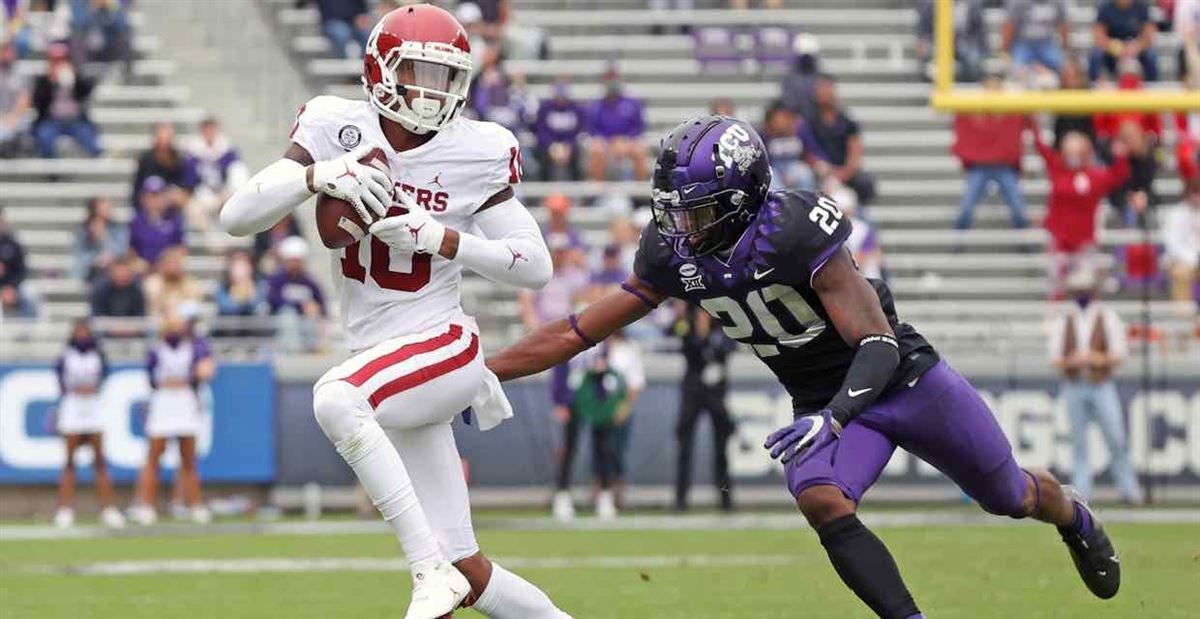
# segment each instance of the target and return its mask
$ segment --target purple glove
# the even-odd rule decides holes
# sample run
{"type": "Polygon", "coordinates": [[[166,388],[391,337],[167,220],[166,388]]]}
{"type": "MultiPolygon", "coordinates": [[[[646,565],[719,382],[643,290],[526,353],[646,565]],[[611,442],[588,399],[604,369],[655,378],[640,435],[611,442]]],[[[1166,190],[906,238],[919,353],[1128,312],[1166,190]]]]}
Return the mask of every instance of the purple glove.
{"type": "Polygon", "coordinates": [[[806,454],[814,453],[837,439],[841,431],[841,426],[832,416],[832,411],[824,409],[817,412],[798,417],[793,423],[774,432],[767,438],[763,448],[770,450],[770,457],[786,464],[799,456],[798,465],[806,454]]]}

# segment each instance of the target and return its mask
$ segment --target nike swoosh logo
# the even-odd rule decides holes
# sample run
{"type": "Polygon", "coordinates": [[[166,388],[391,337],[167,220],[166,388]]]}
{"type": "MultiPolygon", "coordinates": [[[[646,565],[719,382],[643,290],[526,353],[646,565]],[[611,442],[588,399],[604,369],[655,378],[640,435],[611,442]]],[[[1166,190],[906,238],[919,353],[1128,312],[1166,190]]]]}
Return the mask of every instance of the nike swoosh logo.
{"type": "Polygon", "coordinates": [[[688,186],[690,187],[686,187],[683,191],[684,194],[688,194],[692,192],[692,191],[696,189],[696,186],[688,186]]]}
{"type": "Polygon", "coordinates": [[[753,274],[754,279],[757,280],[761,279],[766,276],[773,272],[777,268],[772,268],[765,271],[761,272],[756,269],[753,274]]]}
{"type": "Polygon", "coordinates": [[[1118,556],[1114,555],[1110,557],[1109,556],[1109,560],[1115,563],[1119,564],[1119,561],[1118,556]]]}
{"type": "Polygon", "coordinates": [[[919,381],[921,377],[919,375],[910,382],[906,385],[910,388],[914,387],[919,381]]]}
{"type": "Polygon", "coordinates": [[[1107,571],[1097,571],[1097,574],[1103,577],[1103,576],[1107,576],[1107,571]]]}
{"type": "Polygon", "coordinates": [[[854,398],[858,396],[873,390],[873,388],[865,388],[857,390],[852,389],[848,389],[848,393],[849,397],[854,398]]]}

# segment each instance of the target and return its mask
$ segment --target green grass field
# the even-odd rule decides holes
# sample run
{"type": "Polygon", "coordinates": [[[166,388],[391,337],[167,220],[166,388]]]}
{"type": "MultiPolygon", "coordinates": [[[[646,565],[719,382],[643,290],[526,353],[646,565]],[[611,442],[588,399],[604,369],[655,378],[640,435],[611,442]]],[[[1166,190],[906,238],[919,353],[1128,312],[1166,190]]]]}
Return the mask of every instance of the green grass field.
{"type": "MultiPolygon", "coordinates": [[[[407,573],[379,568],[398,556],[395,540],[385,534],[259,535],[193,534],[171,536],[0,542],[0,618],[219,618],[402,617],[410,587],[407,573]],[[256,569],[254,560],[276,559],[269,572],[219,573],[219,569],[256,569]],[[360,558],[358,568],[314,565],[307,561],[360,558]],[[122,568],[136,573],[95,575],[88,568],[122,568]],[[163,573],[182,566],[195,573],[163,573]],[[295,565],[299,571],[282,572],[280,566],[295,565]]],[[[519,531],[483,529],[480,541],[489,553],[538,584],[577,619],[632,618],[869,617],[869,613],[838,581],[813,533],[803,530],[749,530],[519,531]]],[[[882,528],[877,531],[892,549],[919,603],[930,617],[1038,617],[1055,618],[1200,617],[1200,526],[1129,524],[1109,527],[1122,555],[1124,578],[1121,594],[1108,603],[1092,598],[1078,579],[1052,529],[1028,525],[984,527],[955,526],[882,528]]],[[[459,617],[479,617],[472,611],[462,611],[459,617]]]]}

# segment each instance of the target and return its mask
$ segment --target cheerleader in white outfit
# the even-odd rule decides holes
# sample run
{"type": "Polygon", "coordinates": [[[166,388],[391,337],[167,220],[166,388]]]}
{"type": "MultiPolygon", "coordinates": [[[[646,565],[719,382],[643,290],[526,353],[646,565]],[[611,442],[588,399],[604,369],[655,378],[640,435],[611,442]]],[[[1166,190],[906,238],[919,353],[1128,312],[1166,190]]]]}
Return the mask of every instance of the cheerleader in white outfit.
{"type": "Polygon", "coordinates": [[[185,502],[194,521],[204,524],[210,520],[210,513],[202,506],[196,456],[196,439],[204,420],[197,394],[197,386],[211,379],[215,372],[215,366],[207,343],[201,338],[192,336],[185,322],[177,316],[171,316],[164,324],[161,338],[148,353],[147,366],[152,390],[144,433],[149,439],[149,448],[146,462],[138,477],[136,497],[137,503],[130,510],[131,517],[139,524],[152,524],[157,518],[154,506],[159,477],[160,460],[169,439],[177,439],[180,458],[177,483],[182,487],[185,502]]]}
{"type": "Polygon", "coordinates": [[[63,529],[74,524],[74,502],[76,481],[75,466],[75,454],[81,446],[88,445],[92,450],[96,489],[101,507],[101,522],[107,526],[117,528],[124,527],[125,519],[115,507],[112,483],[106,467],[102,446],[103,412],[100,408],[98,393],[107,372],[107,361],[85,318],[74,323],[71,338],[56,365],[61,394],[57,409],[57,431],[65,440],[66,460],[59,484],[59,506],[55,516],[55,524],[63,529]]]}

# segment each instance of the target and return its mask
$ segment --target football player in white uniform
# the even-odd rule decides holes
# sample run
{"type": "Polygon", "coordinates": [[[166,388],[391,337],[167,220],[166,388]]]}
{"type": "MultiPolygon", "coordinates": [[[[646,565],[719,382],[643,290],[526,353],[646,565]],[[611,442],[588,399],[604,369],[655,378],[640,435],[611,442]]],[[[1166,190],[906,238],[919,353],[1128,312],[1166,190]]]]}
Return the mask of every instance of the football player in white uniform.
{"type": "Polygon", "coordinates": [[[510,132],[496,124],[460,118],[470,81],[471,59],[465,30],[449,13],[429,5],[413,5],[392,10],[374,27],[365,55],[363,80],[369,102],[320,95],[300,109],[286,155],[257,174],[226,203],[219,217],[224,230],[241,237],[265,230],[318,191],[351,203],[369,221],[383,215],[358,242],[334,252],[334,272],[341,274],[341,315],[353,357],[326,373],[314,387],[314,412],[321,427],[357,475],[369,496],[396,534],[413,572],[414,589],[407,619],[434,619],[450,613],[464,601],[486,616],[502,619],[568,618],[541,590],[482,556],[473,533],[466,485],[451,426],[453,417],[474,403],[482,429],[512,414],[495,377],[484,368],[476,323],[460,308],[459,287],[463,267],[499,283],[540,289],[551,277],[551,259],[535,220],[512,193],[521,173],[517,142],[510,132]],[[376,146],[385,151],[392,178],[358,160],[376,146]]]}

